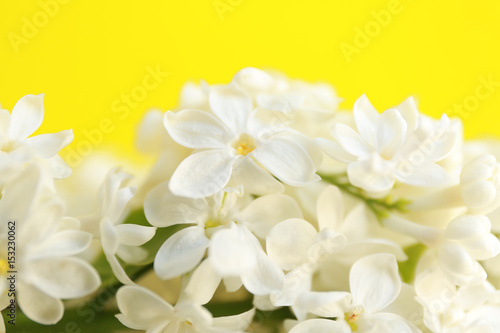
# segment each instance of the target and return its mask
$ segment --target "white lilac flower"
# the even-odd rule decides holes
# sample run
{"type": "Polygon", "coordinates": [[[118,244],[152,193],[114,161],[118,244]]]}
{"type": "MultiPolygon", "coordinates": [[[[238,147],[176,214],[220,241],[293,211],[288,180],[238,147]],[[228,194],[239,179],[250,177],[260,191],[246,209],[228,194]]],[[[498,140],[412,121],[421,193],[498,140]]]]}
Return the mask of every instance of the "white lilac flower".
{"type": "Polygon", "coordinates": [[[417,224],[400,217],[391,216],[383,221],[384,225],[392,229],[413,237],[429,247],[431,251],[425,255],[430,257],[427,261],[429,266],[438,265],[444,274],[453,284],[461,286],[482,283],[486,278],[486,273],[479,261],[486,260],[497,256],[500,252],[500,241],[491,232],[491,224],[487,216],[477,215],[462,215],[449,222],[445,230],[417,224]]]}
{"type": "Polygon", "coordinates": [[[328,125],[333,119],[333,117],[342,99],[338,98],[335,91],[332,86],[324,83],[310,83],[299,80],[292,80],[280,73],[269,71],[265,72],[254,68],[245,68],[236,74],[233,81],[252,95],[256,104],[261,108],[269,110],[275,110],[284,114],[280,118],[291,127],[312,138],[325,134],[329,129],[328,125]],[[260,86],[262,89],[255,89],[260,86]]]}
{"type": "Polygon", "coordinates": [[[7,249],[8,233],[8,221],[15,221],[15,230],[17,246],[15,264],[16,274],[16,297],[19,307],[27,317],[36,322],[47,325],[56,323],[62,318],[64,311],[63,299],[76,299],[90,294],[98,288],[101,281],[98,273],[89,263],[77,256],[87,249],[92,239],[92,234],[79,230],[80,224],[79,220],[64,216],[64,203],[44,186],[42,172],[36,164],[25,168],[17,177],[5,184],[0,201],[0,217],[2,228],[0,232],[0,243],[2,250],[0,260],[2,281],[6,279],[7,256],[3,249],[7,249]]]}
{"type": "Polygon", "coordinates": [[[495,157],[489,154],[484,154],[475,158],[463,167],[460,177],[460,182],[462,198],[472,214],[486,214],[491,212],[497,208],[500,204],[500,186],[499,165],[495,157]]]}
{"type": "Polygon", "coordinates": [[[421,332],[418,328],[404,318],[392,313],[383,311],[399,296],[401,285],[396,259],[392,254],[373,254],[362,258],[355,262],[350,271],[350,287],[351,293],[337,291],[304,293],[298,298],[293,307],[295,314],[301,322],[289,331],[293,333],[321,331],[344,332],[362,332],[411,333],[421,332]],[[338,318],[334,321],[326,319],[307,319],[308,312],[323,318],[338,318]]]}
{"type": "Polygon", "coordinates": [[[424,211],[450,209],[466,209],[472,214],[489,214],[496,210],[500,205],[500,197],[499,193],[500,189],[499,166],[495,157],[490,154],[482,154],[477,156],[464,165],[460,173],[459,184],[439,189],[433,192],[425,193],[414,198],[408,207],[410,210],[419,211],[424,211]]]}
{"type": "Polygon", "coordinates": [[[90,223],[85,226],[89,231],[93,232],[99,237],[104,254],[112,269],[117,279],[124,284],[133,284],[118,260],[118,257],[126,263],[139,264],[147,257],[147,251],[139,247],[150,240],[154,235],[157,228],[127,223],[123,223],[125,209],[128,203],[135,193],[135,188],[126,185],[132,177],[130,175],[117,169],[111,169],[99,191],[99,200],[101,204],[100,212],[91,218],[86,219],[90,223]]]}
{"type": "Polygon", "coordinates": [[[387,252],[396,254],[399,260],[405,260],[406,256],[398,245],[390,241],[383,239],[359,237],[364,232],[362,224],[366,219],[360,206],[352,210],[348,215],[344,217],[344,201],[339,189],[334,186],[328,186],[321,193],[316,203],[318,232],[312,224],[302,219],[295,218],[286,220],[279,223],[271,229],[266,238],[266,249],[269,257],[282,269],[288,272],[285,278],[284,289],[279,293],[271,296],[272,303],[276,306],[292,305],[299,294],[311,290],[313,283],[313,276],[330,274],[332,270],[338,270],[340,266],[345,265],[351,266],[354,261],[366,255],[374,253],[387,252]]]}
{"type": "Polygon", "coordinates": [[[166,131],[163,122],[164,112],[154,109],[148,111],[143,117],[138,127],[137,133],[136,144],[137,149],[142,153],[157,158],[155,162],[138,188],[137,192],[132,200],[133,207],[141,207],[147,194],[151,189],[164,182],[169,180],[179,164],[192,153],[193,150],[182,146],[173,141],[166,131]]]}
{"type": "Polygon", "coordinates": [[[136,286],[124,286],[119,289],[117,293],[117,301],[118,307],[121,313],[116,316],[122,324],[132,329],[150,332],[180,333],[211,332],[215,333],[238,332],[244,331],[252,321],[255,311],[254,309],[248,311],[237,315],[214,318],[209,311],[200,305],[189,301],[182,301],[173,306],[160,297],[144,287],[136,286]]]}
{"type": "Polygon", "coordinates": [[[500,327],[500,305],[498,297],[498,292],[491,284],[486,281],[480,284],[457,288],[453,283],[451,283],[437,267],[431,267],[418,274],[415,283],[415,287],[417,294],[417,299],[423,307],[424,321],[427,328],[434,333],[477,332],[497,332],[500,327]]]}
{"type": "Polygon", "coordinates": [[[239,198],[239,194],[236,190],[222,192],[213,197],[196,199],[174,196],[168,189],[168,182],[155,187],[147,196],[144,207],[146,216],[149,222],[156,227],[165,227],[178,224],[195,224],[177,232],[166,240],[157,253],[154,264],[156,274],[163,279],[169,279],[185,274],[197,267],[208,249],[208,261],[217,275],[213,279],[230,278],[241,278],[241,283],[254,294],[269,294],[273,291],[281,290],[283,281],[283,273],[268,257],[263,250],[257,237],[264,239],[271,228],[283,220],[302,216],[297,204],[290,197],[280,194],[265,195],[249,202],[249,196],[239,198]]]}
{"type": "Polygon", "coordinates": [[[14,176],[28,163],[36,163],[41,166],[48,178],[63,178],[70,175],[71,170],[58,154],[58,152],[72,141],[74,136],[71,130],[65,130],[57,133],[43,134],[31,136],[41,125],[44,117],[43,94],[38,95],[27,95],[21,98],[15,105],[11,114],[6,110],[0,108],[0,182],[4,182],[10,177],[14,176]]]}
{"type": "Polygon", "coordinates": [[[457,141],[458,134],[454,127],[450,125],[449,119],[444,115],[438,123],[433,122],[425,117],[419,117],[419,113],[412,98],[406,100],[398,106],[379,114],[364,94],[356,101],[353,111],[357,130],[340,123],[334,125],[332,132],[335,142],[320,137],[316,141],[330,157],[348,163],[347,172],[350,182],[375,196],[387,194],[393,187],[396,181],[415,186],[433,186],[444,185],[448,181],[446,171],[436,163],[442,160],[451,152],[457,141]]]}
{"type": "Polygon", "coordinates": [[[189,82],[183,85],[180,95],[179,108],[184,109],[207,109],[210,107],[208,103],[208,98],[210,87],[205,81],[201,80],[199,85],[192,82],[189,82]]]}
{"type": "Polygon", "coordinates": [[[212,195],[223,189],[232,180],[235,184],[243,185],[246,191],[257,194],[273,193],[282,191],[282,185],[273,176],[285,183],[295,186],[300,186],[320,179],[315,173],[323,156],[316,145],[302,134],[275,124],[273,114],[260,108],[255,109],[251,97],[243,90],[234,84],[224,86],[215,86],[210,89],[209,102],[213,115],[205,111],[190,109],[180,111],[175,113],[170,111],[165,114],[164,123],[169,134],[175,141],[183,146],[197,150],[178,166],[170,181],[170,190],[177,195],[194,198],[200,198],[212,195]]]}

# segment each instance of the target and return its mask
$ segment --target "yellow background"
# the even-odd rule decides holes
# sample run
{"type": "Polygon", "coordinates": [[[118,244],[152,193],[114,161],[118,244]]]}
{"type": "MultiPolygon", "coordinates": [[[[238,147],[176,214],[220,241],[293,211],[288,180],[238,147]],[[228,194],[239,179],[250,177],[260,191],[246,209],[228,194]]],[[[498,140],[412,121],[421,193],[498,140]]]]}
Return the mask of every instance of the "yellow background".
{"type": "MultiPolygon", "coordinates": [[[[133,140],[135,129],[143,113],[152,106],[164,110],[175,107],[182,84],[188,80],[206,79],[210,84],[228,82],[236,71],[246,66],[267,67],[280,70],[292,77],[315,81],[327,81],[335,86],[339,95],[345,99],[341,106],[349,110],[358,96],[365,92],[380,111],[397,104],[409,95],[416,95],[422,112],[436,116],[474,95],[482,77],[500,81],[500,2],[495,0],[467,1],[394,0],[360,1],[347,0],[271,1],[267,0],[133,1],[71,0],[52,8],[52,16],[44,23],[44,8],[56,0],[18,1],[0,0],[0,103],[10,111],[18,99],[28,93],[45,93],[45,121],[38,133],[51,132],[72,128],[76,137],[72,148],[82,139],[83,130],[95,129],[103,118],[110,118],[115,126],[114,132],[105,135],[105,142],[114,146],[117,154],[139,161],[141,156],[134,152],[133,140]],[[169,75],[157,88],[149,92],[146,99],[130,110],[130,115],[120,120],[112,110],[113,102],[142,82],[148,66],[158,66],[169,75]],[[392,14],[386,26],[372,31],[367,43],[348,62],[341,48],[342,43],[356,47],[356,32],[374,25],[376,13],[389,10],[392,1],[399,1],[398,14],[392,14]],[[23,35],[23,28],[27,21],[33,23],[36,17],[39,27],[30,39],[23,35]],[[21,44],[14,45],[13,36],[25,38],[21,44]]],[[[469,112],[464,120],[467,138],[499,134],[500,86],[469,112]]]]}

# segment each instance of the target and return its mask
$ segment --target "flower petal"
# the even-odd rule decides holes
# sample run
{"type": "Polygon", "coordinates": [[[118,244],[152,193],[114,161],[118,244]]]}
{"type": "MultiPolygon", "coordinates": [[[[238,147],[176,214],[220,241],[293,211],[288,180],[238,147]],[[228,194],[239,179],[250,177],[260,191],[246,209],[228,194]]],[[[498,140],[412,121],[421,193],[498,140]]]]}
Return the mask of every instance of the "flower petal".
{"type": "Polygon", "coordinates": [[[134,325],[135,326],[130,328],[145,330],[159,323],[168,321],[172,315],[173,311],[173,307],[167,302],[151,291],[143,287],[134,285],[135,286],[124,286],[119,289],[116,295],[117,304],[121,314],[116,317],[121,321],[125,318],[126,322],[134,325]]]}
{"type": "Polygon", "coordinates": [[[72,130],[65,130],[55,133],[43,134],[28,138],[27,143],[34,149],[37,156],[41,158],[48,158],[57,155],[59,151],[73,141],[74,135],[72,130]]]}
{"type": "Polygon", "coordinates": [[[336,321],[328,319],[308,319],[298,324],[291,329],[288,333],[298,333],[323,332],[348,333],[352,332],[349,326],[344,320],[336,320],[336,321]]]}
{"type": "Polygon", "coordinates": [[[255,159],[280,180],[293,186],[300,186],[320,179],[315,173],[315,167],[313,162],[304,149],[292,141],[282,137],[278,138],[274,138],[260,145],[251,153],[255,159]]]}
{"type": "Polygon", "coordinates": [[[274,83],[273,78],[269,74],[264,71],[251,67],[247,67],[237,72],[233,77],[232,81],[240,87],[250,92],[263,92],[268,90],[272,88],[274,83]]]}
{"type": "Polygon", "coordinates": [[[420,333],[421,331],[416,327],[410,323],[410,322],[399,316],[391,313],[378,313],[365,318],[370,324],[370,332],[399,333],[420,333]]]}
{"type": "MultiPolygon", "coordinates": [[[[271,295],[271,304],[277,307],[282,306],[292,306],[301,294],[311,291],[313,274],[314,272],[314,264],[306,263],[287,273],[285,276],[284,282],[282,290],[271,295]]],[[[297,317],[301,316],[298,312],[294,310],[297,317]]]]}
{"type": "Polygon", "coordinates": [[[34,248],[33,255],[30,255],[30,259],[41,258],[52,256],[68,256],[77,254],[82,252],[89,246],[92,239],[92,234],[77,230],[65,230],[60,232],[55,233],[43,241],[40,245],[36,246],[36,251],[34,248]]]}
{"type": "Polygon", "coordinates": [[[234,84],[216,86],[211,89],[209,96],[209,103],[212,110],[227,127],[231,131],[234,133],[242,133],[246,128],[246,124],[249,116],[253,108],[252,98],[243,90],[234,84]]]}
{"type": "Polygon", "coordinates": [[[264,253],[262,249],[258,249],[261,251],[257,251],[255,256],[256,260],[256,264],[253,270],[241,276],[242,281],[246,289],[251,293],[255,295],[266,295],[278,292],[283,289],[284,281],[284,274],[282,270],[272,262],[268,256],[264,253]]]}
{"type": "Polygon", "coordinates": [[[191,273],[189,281],[184,290],[184,292],[189,298],[189,299],[197,304],[205,304],[209,302],[212,298],[217,288],[222,280],[220,276],[214,269],[212,264],[210,260],[205,260],[191,273]]]}
{"type": "Polygon", "coordinates": [[[399,261],[403,261],[407,260],[407,256],[398,244],[387,239],[379,238],[370,238],[358,241],[350,242],[338,252],[336,260],[346,264],[350,264],[368,255],[376,253],[380,253],[393,254],[399,261]]]}
{"type": "Polygon", "coordinates": [[[491,232],[491,223],[487,216],[480,215],[464,215],[456,218],[449,222],[446,229],[445,234],[445,238],[456,241],[461,241],[469,239],[475,239],[483,236],[491,232]]]}
{"type": "Polygon", "coordinates": [[[141,152],[146,154],[159,152],[162,148],[162,144],[166,137],[165,128],[163,124],[164,114],[162,111],[154,109],[146,112],[141,121],[137,129],[136,142],[135,142],[137,149],[141,152]]]}
{"type": "Polygon", "coordinates": [[[401,281],[399,275],[397,262],[395,256],[391,254],[383,254],[373,254],[362,258],[355,262],[350,271],[350,286],[354,304],[359,304],[363,306],[367,313],[374,313],[384,308],[395,300],[399,293],[401,288],[401,281]],[[373,286],[377,286],[375,289],[373,286]]]}
{"type": "Polygon", "coordinates": [[[26,138],[36,131],[42,123],[44,114],[44,108],[43,104],[44,94],[40,94],[38,95],[27,95],[21,98],[15,105],[12,111],[10,120],[9,133],[9,138],[17,140],[26,138]]]}
{"type": "Polygon", "coordinates": [[[102,247],[104,252],[114,255],[117,251],[119,246],[119,241],[115,226],[112,223],[107,217],[101,220],[99,227],[100,227],[100,234],[102,247]]]}
{"type": "Polygon", "coordinates": [[[248,272],[254,268],[257,262],[255,251],[252,241],[248,237],[247,233],[244,228],[234,224],[229,228],[216,231],[211,238],[211,242],[209,250],[209,258],[215,269],[222,277],[233,276],[240,276],[243,274],[248,272]]]}
{"type": "Polygon", "coordinates": [[[349,153],[337,142],[332,141],[324,138],[316,138],[314,141],[328,156],[336,160],[347,163],[353,162],[357,160],[357,156],[353,155],[349,153]]]}
{"type": "Polygon", "coordinates": [[[142,247],[125,245],[120,245],[116,253],[116,256],[123,260],[126,264],[127,263],[138,265],[144,265],[145,261],[148,257],[149,253],[146,249],[142,247]]]}
{"type": "MultiPolygon", "coordinates": [[[[315,166],[315,171],[321,166],[323,159],[323,153],[320,147],[313,140],[306,136],[302,134],[294,133],[291,135],[285,132],[281,135],[290,138],[293,142],[297,143],[300,147],[304,149],[313,162],[315,166]]],[[[277,133],[276,137],[280,135],[277,133]]]]}
{"type": "Polygon", "coordinates": [[[307,221],[300,219],[292,218],[279,223],[271,229],[266,238],[266,247],[269,258],[284,270],[290,270],[300,265],[308,260],[307,254],[309,248],[317,234],[316,229],[307,221]]]}
{"type": "Polygon", "coordinates": [[[465,203],[469,208],[474,209],[480,209],[486,206],[490,203],[494,201],[497,196],[497,189],[493,183],[489,181],[479,181],[466,184],[461,186],[462,197],[465,203]]]}
{"type": "Polygon", "coordinates": [[[256,98],[258,106],[265,109],[269,110],[273,110],[281,112],[285,114],[290,114],[297,111],[302,105],[306,96],[295,94],[269,94],[261,93],[256,98]]]}
{"type": "Polygon", "coordinates": [[[350,127],[346,125],[341,123],[336,123],[333,128],[332,133],[334,137],[339,143],[344,150],[349,154],[353,155],[359,158],[363,158],[368,157],[371,153],[370,148],[358,133],[350,127]]]}
{"type": "Polygon", "coordinates": [[[170,192],[168,182],[164,182],[153,188],[146,196],[144,203],[144,211],[147,219],[150,224],[157,227],[167,227],[172,225],[188,223],[197,223],[202,222],[202,220],[209,208],[205,199],[193,199],[176,196],[170,192]]]}
{"type": "Polygon", "coordinates": [[[18,291],[16,295],[17,301],[23,313],[30,319],[38,323],[46,325],[52,325],[58,322],[62,319],[64,312],[64,306],[62,301],[56,298],[50,296],[44,293],[32,285],[19,281],[18,287],[18,291]]]}
{"type": "Polygon", "coordinates": [[[478,263],[474,260],[471,257],[463,247],[456,243],[451,241],[444,241],[442,244],[438,254],[440,264],[445,270],[454,274],[470,276],[477,272],[477,268],[478,263]]]}
{"type": "Polygon", "coordinates": [[[347,292],[335,291],[330,292],[306,292],[299,296],[294,305],[293,309],[296,314],[298,319],[302,320],[306,319],[307,313],[311,313],[321,317],[343,317],[345,311],[352,300],[351,294],[347,292]]]}
{"type": "Polygon", "coordinates": [[[226,186],[231,176],[234,160],[237,158],[229,153],[231,152],[224,150],[209,150],[192,154],[180,163],[171,178],[169,183],[169,187],[172,193],[179,196],[194,198],[203,198],[215,194],[226,186]]]}
{"type": "Polygon", "coordinates": [[[353,112],[357,128],[359,132],[363,138],[369,145],[373,146],[375,145],[376,129],[375,127],[378,121],[380,115],[370,102],[364,93],[360,98],[357,99],[353,107],[353,112]]]}
{"type": "Polygon", "coordinates": [[[257,165],[251,157],[244,157],[236,160],[231,180],[231,184],[240,185],[244,187],[246,193],[251,193],[257,195],[264,195],[266,194],[283,192],[284,188],[282,184],[271,175],[268,171],[257,165]]]}
{"type": "Polygon", "coordinates": [[[238,290],[242,287],[243,284],[240,277],[225,277],[223,280],[224,285],[227,292],[234,292],[238,290]]]}
{"type": "Polygon", "coordinates": [[[353,185],[361,188],[369,192],[376,193],[383,193],[391,190],[394,185],[395,181],[394,177],[385,170],[383,170],[383,165],[372,165],[378,162],[370,159],[366,159],[349,164],[347,170],[349,180],[353,185]]]}
{"type": "Polygon", "coordinates": [[[129,277],[115,255],[116,254],[104,252],[105,256],[110,266],[115,277],[122,283],[126,285],[133,285],[134,283],[129,277]]]}
{"type": "Polygon", "coordinates": [[[322,191],[317,200],[316,209],[318,217],[318,225],[320,230],[326,228],[330,228],[337,231],[339,227],[344,219],[344,201],[341,192],[336,186],[330,185],[322,191]]]}
{"type": "Polygon", "coordinates": [[[270,229],[280,222],[292,218],[302,218],[302,213],[298,205],[294,199],[286,195],[280,194],[272,194],[260,197],[254,200],[248,205],[234,216],[235,221],[242,222],[246,224],[252,233],[263,239],[266,237],[270,229]]]}
{"type": "Polygon", "coordinates": [[[251,309],[247,311],[237,315],[217,317],[213,319],[213,326],[219,329],[224,329],[228,331],[245,331],[252,321],[255,315],[255,309],[251,309]]]}
{"type": "Polygon", "coordinates": [[[149,241],[155,234],[156,228],[133,224],[120,224],[115,227],[120,244],[134,246],[140,246],[149,241]]]}
{"type": "Polygon", "coordinates": [[[307,252],[307,257],[310,262],[316,262],[320,261],[325,260],[341,250],[345,245],[347,241],[344,235],[330,228],[324,228],[317,234],[307,252]]]}
{"type": "Polygon", "coordinates": [[[396,178],[403,183],[415,186],[439,186],[445,184],[448,179],[448,175],[444,168],[435,163],[428,161],[424,161],[413,164],[409,161],[405,160],[400,163],[395,174],[396,178]]]}
{"type": "Polygon", "coordinates": [[[71,299],[85,296],[96,290],[101,283],[99,275],[91,265],[82,259],[74,257],[64,257],[60,258],[54,257],[31,261],[26,267],[26,275],[28,280],[41,291],[54,298],[71,299]]]}
{"type": "Polygon", "coordinates": [[[413,97],[409,97],[397,106],[393,108],[398,110],[401,115],[404,119],[407,125],[407,132],[410,133],[414,131],[417,127],[418,123],[419,112],[415,101],[413,97]]]}
{"type": "Polygon", "coordinates": [[[380,115],[376,130],[376,151],[382,156],[388,159],[392,158],[395,154],[397,150],[402,144],[406,136],[407,130],[407,125],[405,121],[398,111],[390,108],[389,110],[385,111],[380,115]]]}
{"type": "Polygon", "coordinates": [[[186,273],[195,267],[202,259],[209,244],[209,241],[204,232],[204,228],[195,226],[183,229],[177,232],[165,241],[158,251],[155,258],[154,265],[155,273],[162,279],[170,279],[186,273]]]}
{"type": "Polygon", "coordinates": [[[119,168],[112,168],[109,172],[104,182],[99,191],[102,210],[101,215],[108,218],[114,225],[117,221],[118,222],[127,204],[134,195],[136,191],[135,188],[126,186],[126,185],[132,177],[130,174],[120,171],[119,168]]]}
{"type": "Polygon", "coordinates": [[[185,147],[196,149],[205,148],[226,148],[232,137],[231,135],[222,123],[209,113],[204,111],[187,109],[175,113],[171,111],[167,111],[164,116],[164,125],[173,140],[185,147]]]}

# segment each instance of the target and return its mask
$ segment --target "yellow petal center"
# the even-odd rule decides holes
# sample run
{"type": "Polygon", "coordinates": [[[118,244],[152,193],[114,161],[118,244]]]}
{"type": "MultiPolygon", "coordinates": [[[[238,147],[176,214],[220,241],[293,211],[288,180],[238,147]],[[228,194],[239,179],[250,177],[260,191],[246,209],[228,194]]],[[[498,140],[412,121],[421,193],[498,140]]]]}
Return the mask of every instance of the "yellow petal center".
{"type": "Polygon", "coordinates": [[[239,155],[243,155],[244,156],[252,152],[256,147],[255,142],[253,138],[247,134],[241,134],[232,144],[232,146],[236,151],[239,155]]]}
{"type": "Polygon", "coordinates": [[[359,318],[359,316],[361,312],[359,311],[351,311],[353,312],[349,312],[345,313],[345,318],[344,318],[351,328],[352,332],[356,332],[358,328],[357,323],[356,323],[359,318]]]}

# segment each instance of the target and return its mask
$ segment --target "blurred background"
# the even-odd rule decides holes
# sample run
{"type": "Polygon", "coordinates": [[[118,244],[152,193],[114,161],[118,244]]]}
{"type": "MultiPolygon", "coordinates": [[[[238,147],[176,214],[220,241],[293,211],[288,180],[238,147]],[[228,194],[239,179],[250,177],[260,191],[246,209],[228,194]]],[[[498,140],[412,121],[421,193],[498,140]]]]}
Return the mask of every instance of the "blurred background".
{"type": "Polygon", "coordinates": [[[62,152],[63,157],[70,159],[73,150],[91,151],[109,147],[119,156],[140,164],[145,160],[135,151],[133,139],[140,117],[150,108],[175,109],[181,86],[187,81],[215,83],[227,83],[239,69],[249,66],[279,70],[293,78],[331,83],[344,100],[340,108],[349,110],[358,96],[365,92],[380,112],[397,104],[411,94],[417,98],[421,112],[438,117],[444,112],[463,118],[467,138],[499,135],[500,85],[500,2],[493,0],[472,1],[388,0],[285,1],[243,0],[158,1],[37,0],[0,1],[0,104],[10,111],[17,100],[25,94],[45,93],[45,120],[38,133],[51,132],[73,128],[76,140],[62,152]]]}

